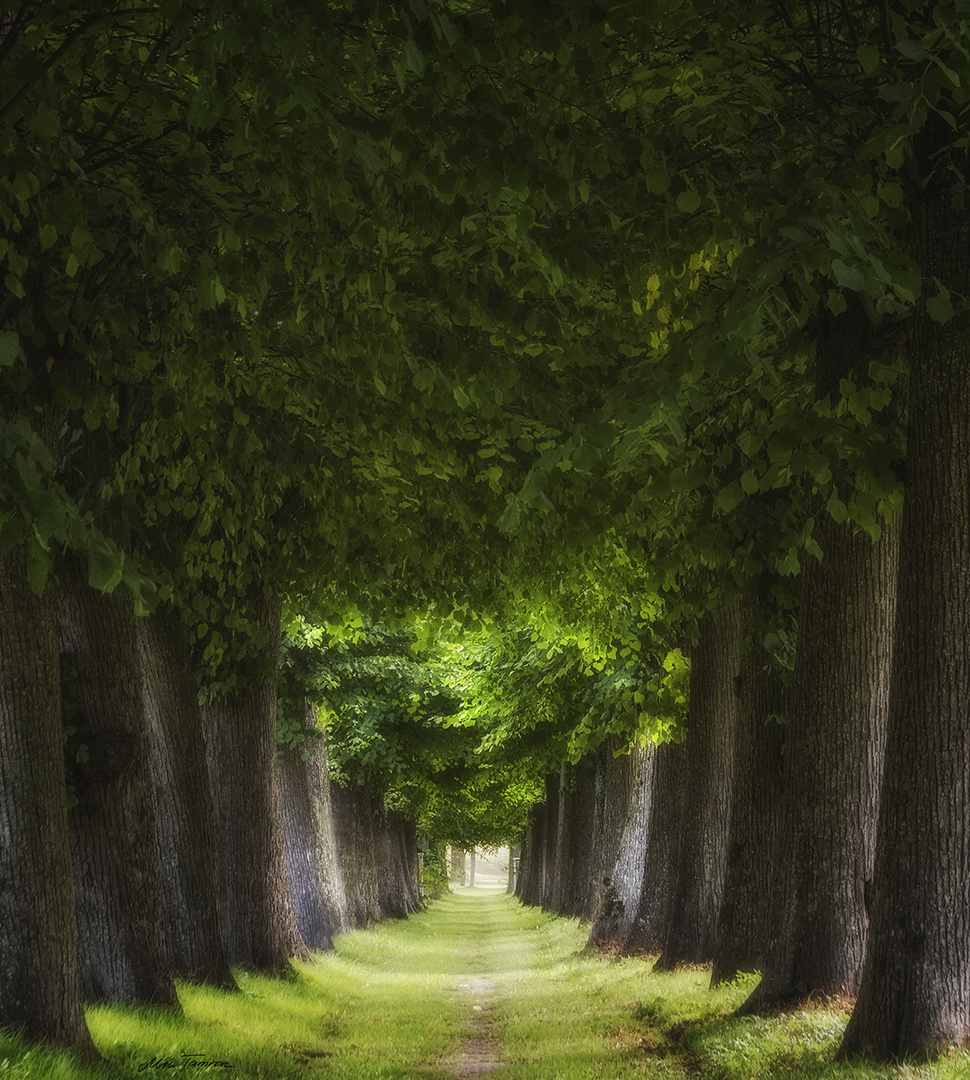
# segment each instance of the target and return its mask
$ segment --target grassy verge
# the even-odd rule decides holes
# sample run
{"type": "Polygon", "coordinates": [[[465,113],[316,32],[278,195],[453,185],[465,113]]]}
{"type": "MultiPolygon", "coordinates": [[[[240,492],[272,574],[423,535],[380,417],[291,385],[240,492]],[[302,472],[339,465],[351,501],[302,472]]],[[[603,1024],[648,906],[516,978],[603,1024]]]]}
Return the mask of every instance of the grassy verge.
{"type": "Polygon", "coordinates": [[[966,1080],[970,1073],[970,1053],[929,1064],[877,1067],[861,1063],[837,1064],[833,1060],[848,1018],[846,1013],[818,1009],[769,1018],[731,1019],[731,1013],[746,999],[757,980],[752,975],[715,991],[709,990],[709,972],[700,970],[653,974],[647,962],[584,954],[586,928],[515,905],[511,913],[528,943],[528,955],[508,956],[505,991],[499,1003],[504,1029],[501,1036],[507,1058],[515,1063],[505,1071],[490,1074],[497,1080],[612,1080],[645,1076],[662,1080],[901,1080],[966,1080]]]}
{"type": "Polygon", "coordinates": [[[574,921],[551,918],[492,890],[462,890],[415,917],[339,938],[336,952],[299,967],[298,978],[281,982],[240,975],[242,993],[233,995],[184,986],[179,989],[185,1015],[177,1016],[150,1009],[90,1008],[89,1025],[107,1064],[97,1067],[78,1064],[67,1055],[27,1048],[13,1039],[0,1038],[0,1080],[135,1080],[164,1076],[352,1080],[439,1080],[459,1063],[473,1005],[455,987],[468,978],[492,985],[487,1015],[506,1064],[488,1074],[496,1080],[613,1080],[645,1076],[668,1080],[965,1080],[970,1074],[970,1054],[930,1064],[880,1068],[832,1063],[846,1018],[841,1012],[801,1012],[772,1019],[730,1019],[730,1014],[751,989],[751,979],[711,992],[704,971],[654,975],[644,961],[585,955],[585,930],[574,921]]]}

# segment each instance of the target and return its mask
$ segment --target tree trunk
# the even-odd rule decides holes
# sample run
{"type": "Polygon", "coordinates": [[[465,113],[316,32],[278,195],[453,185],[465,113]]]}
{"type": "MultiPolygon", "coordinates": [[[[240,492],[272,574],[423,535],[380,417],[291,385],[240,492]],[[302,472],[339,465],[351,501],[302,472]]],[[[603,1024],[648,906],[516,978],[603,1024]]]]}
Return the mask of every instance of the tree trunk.
{"type": "Polygon", "coordinates": [[[421,910],[420,892],[417,875],[417,852],[416,829],[414,822],[396,813],[386,815],[386,820],[378,824],[379,873],[380,891],[379,904],[382,916],[388,918],[402,918],[421,910]]]}
{"type": "Polygon", "coordinates": [[[712,985],[731,981],[741,972],[761,971],[764,962],[769,900],[779,842],[783,792],[783,747],[787,724],[787,693],[780,674],[761,645],[753,643],[742,653],[730,831],[723,897],[718,919],[712,976],[712,985]]]}
{"type": "MultiPolygon", "coordinates": [[[[843,1039],[841,1055],[865,1054],[882,1060],[937,1053],[970,1041],[970,690],[970,358],[967,345],[970,322],[964,313],[942,326],[932,321],[921,304],[916,315],[907,458],[907,483],[901,546],[901,569],[883,795],[881,803],[870,934],[857,1004],[843,1039]]],[[[936,278],[956,296],[970,293],[970,222],[963,211],[953,213],[946,170],[941,163],[939,177],[917,208],[917,252],[926,283],[936,278]]]]}
{"type": "MultiPolygon", "coordinates": [[[[276,770],[276,687],[269,678],[256,685],[237,690],[204,706],[209,772],[219,856],[220,895],[226,950],[230,963],[273,975],[287,972],[291,957],[307,952],[298,931],[290,899],[281,820],[280,794],[276,770]]],[[[268,633],[267,654],[274,664],[279,642],[280,600],[266,590],[250,609],[268,633]]]]}
{"type": "Polygon", "coordinates": [[[367,927],[382,917],[380,899],[380,869],[377,858],[376,813],[373,798],[367,786],[352,784],[346,787],[334,786],[331,793],[338,852],[346,890],[349,922],[353,928],[367,927]]]}
{"type": "Polygon", "coordinates": [[[538,896],[538,904],[545,909],[552,909],[553,894],[558,856],[558,836],[560,789],[560,773],[546,775],[545,784],[546,797],[544,802],[543,831],[541,838],[541,865],[538,896]]]}
{"type": "Polygon", "coordinates": [[[310,734],[298,748],[280,747],[277,758],[282,807],[282,822],[291,899],[298,928],[305,943],[312,949],[327,950],[333,948],[332,936],[347,926],[346,896],[333,825],[325,741],[315,728],[315,712],[309,702],[303,699],[303,728],[310,734]]]}
{"type": "Polygon", "coordinates": [[[70,848],[61,715],[57,629],[49,594],[37,598],[27,583],[27,541],[23,541],[0,560],[0,854],[0,1027],[20,1032],[28,1038],[73,1048],[94,1055],[83,1011],[70,848]]]}
{"type": "Polygon", "coordinates": [[[516,887],[516,894],[522,902],[531,906],[539,906],[541,897],[542,849],[542,841],[545,834],[545,817],[546,809],[543,803],[532,807],[529,814],[529,826],[523,841],[519,876],[516,887]]]}
{"type": "Polygon", "coordinates": [[[785,813],[770,914],[763,980],[746,1007],[748,1011],[821,996],[854,995],[858,989],[868,924],[865,898],[867,882],[871,880],[888,701],[898,530],[890,525],[877,543],[822,514],[816,523],[816,534],[824,554],[822,561],[810,560],[804,568],[798,644],[785,753],[785,813]]]}
{"type": "Polygon", "coordinates": [[[639,901],[629,931],[622,942],[621,950],[624,955],[658,952],[666,941],[671,919],[682,826],[687,796],[687,747],[685,742],[663,744],[657,748],[654,765],[650,815],[642,885],[639,901]]]}
{"type": "Polygon", "coordinates": [[[691,656],[690,696],[687,741],[687,802],[670,928],[656,969],[673,970],[682,965],[705,963],[713,960],[717,923],[723,891],[730,817],[737,707],[742,605],[738,598],[701,619],[699,640],[691,656]]]}
{"type": "Polygon", "coordinates": [[[129,603],[89,587],[85,568],[71,555],[62,564],[57,599],[68,724],[74,729],[68,744],[77,803],[70,815],[83,995],[87,1000],[179,1006],[167,944],[160,871],[149,774],[149,756],[134,613],[129,603]]]}
{"type": "MultiPolygon", "coordinates": [[[[624,793],[617,789],[616,776],[624,771],[611,752],[620,748],[618,739],[611,737],[597,747],[593,757],[595,765],[594,778],[594,811],[592,825],[592,839],[589,863],[589,886],[585,891],[583,906],[578,918],[584,922],[592,922],[599,909],[605,881],[612,870],[617,853],[625,806],[620,810],[615,804],[608,807],[607,789],[612,782],[614,802],[629,797],[629,789],[624,793]]],[[[626,773],[629,780],[629,769],[626,773]]]]}
{"type": "Polygon", "coordinates": [[[450,880],[460,887],[464,887],[466,883],[465,857],[467,853],[462,849],[453,848],[451,856],[451,861],[450,880]]]}
{"type": "Polygon", "coordinates": [[[212,805],[207,768],[202,716],[185,625],[176,610],[162,606],[146,618],[136,619],[141,662],[142,688],[147,728],[154,814],[161,869],[162,894],[168,943],[176,975],[184,979],[226,989],[236,988],[224,947],[212,805]]]}
{"type": "Polygon", "coordinates": [[[632,748],[625,758],[625,767],[612,769],[614,782],[607,787],[607,805],[614,803],[618,806],[623,802],[623,792],[630,788],[615,863],[601,893],[599,910],[590,934],[589,946],[620,941],[630,933],[637,910],[643,883],[651,805],[656,746],[650,742],[644,748],[632,748]]]}
{"type": "Polygon", "coordinates": [[[325,916],[334,933],[349,929],[348,903],[336,832],[333,804],[333,789],[330,777],[326,737],[321,736],[314,739],[306,751],[305,767],[318,839],[318,863],[324,870],[318,881],[325,916]]]}
{"type": "Polygon", "coordinates": [[[551,906],[558,914],[568,917],[580,917],[595,886],[593,871],[594,831],[596,792],[596,756],[589,755],[574,765],[564,764],[561,774],[556,869],[551,906]]]}

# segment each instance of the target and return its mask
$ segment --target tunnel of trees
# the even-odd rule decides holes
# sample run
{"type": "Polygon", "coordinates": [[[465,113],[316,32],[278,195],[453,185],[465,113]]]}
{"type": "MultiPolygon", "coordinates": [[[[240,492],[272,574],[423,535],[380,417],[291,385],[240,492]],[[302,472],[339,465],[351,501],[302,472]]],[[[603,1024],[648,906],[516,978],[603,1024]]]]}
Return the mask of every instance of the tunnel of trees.
{"type": "Polygon", "coordinates": [[[839,1054],[887,1060],[935,1053],[970,1042],[970,319],[969,29],[960,3],[758,0],[744,5],[403,0],[393,3],[232,0],[79,6],[45,1],[7,5],[0,20],[0,776],[0,1026],[92,1054],[83,1005],[97,1000],[177,1007],[179,978],[232,990],[238,969],[279,973],[344,930],[419,910],[450,845],[521,843],[520,900],[589,921],[592,940],[655,955],[661,968],[710,963],[715,981],[762,972],[744,1011],[761,1012],[828,995],[856,1001],[839,1054]]]}

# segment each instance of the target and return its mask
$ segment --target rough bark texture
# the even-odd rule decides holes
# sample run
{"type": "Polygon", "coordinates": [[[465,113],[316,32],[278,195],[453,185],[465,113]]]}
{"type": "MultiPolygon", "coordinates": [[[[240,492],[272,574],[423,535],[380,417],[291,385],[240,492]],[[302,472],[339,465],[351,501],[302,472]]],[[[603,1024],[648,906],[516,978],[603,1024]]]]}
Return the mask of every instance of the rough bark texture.
{"type": "Polygon", "coordinates": [[[64,768],[56,621],[49,596],[37,597],[27,583],[27,544],[21,543],[0,559],[0,859],[0,1025],[34,1039],[92,1052],[82,1006],[64,768]]]}
{"type": "Polygon", "coordinates": [[[590,887],[586,889],[580,919],[585,922],[592,922],[598,914],[604,891],[616,860],[626,809],[632,790],[632,769],[627,755],[615,759],[614,752],[625,749],[616,737],[612,737],[597,748],[593,757],[595,765],[594,780],[594,811],[592,827],[592,840],[589,864],[590,887]]]}
{"type": "Polygon", "coordinates": [[[737,707],[738,676],[740,665],[741,602],[738,598],[701,619],[699,640],[691,656],[690,696],[687,743],[687,796],[675,893],[669,930],[657,967],[668,971],[685,964],[707,963],[713,959],[717,922],[723,890],[729,832],[737,707]]]}
{"type": "Polygon", "coordinates": [[[184,979],[227,989],[236,988],[223,943],[214,825],[201,712],[185,626],[176,610],[162,606],[148,617],[136,620],[148,741],[154,815],[161,870],[162,891],[167,937],[175,973],[184,979]]]}
{"type": "Polygon", "coordinates": [[[786,730],[787,693],[779,672],[761,646],[753,644],[742,653],[730,831],[723,897],[718,919],[712,977],[712,984],[731,981],[741,972],[761,971],[764,963],[768,909],[780,831],[784,776],[782,752],[786,730]]]}
{"type": "Polygon", "coordinates": [[[545,909],[554,910],[552,906],[556,864],[558,855],[558,836],[561,775],[557,773],[546,776],[545,784],[546,796],[544,806],[543,824],[544,828],[541,840],[541,866],[539,883],[538,904],[545,909]]]}
{"type": "Polygon", "coordinates": [[[349,925],[354,928],[366,927],[382,918],[380,878],[381,873],[377,853],[377,808],[369,789],[363,785],[350,784],[344,787],[335,784],[332,789],[332,804],[340,864],[345,884],[349,925]]]}
{"type": "Polygon", "coordinates": [[[315,713],[309,702],[305,700],[300,703],[303,710],[302,725],[309,735],[301,746],[280,748],[277,760],[282,804],[282,822],[291,899],[298,928],[307,947],[318,950],[330,950],[333,946],[332,936],[347,927],[346,895],[333,826],[325,741],[315,730],[315,713]]]}
{"type": "Polygon", "coordinates": [[[380,871],[378,880],[380,884],[379,902],[382,917],[402,918],[422,910],[418,874],[417,830],[414,822],[399,814],[389,813],[377,826],[377,848],[380,871]]]}
{"type": "MultiPolygon", "coordinates": [[[[763,980],[746,1008],[751,1010],[819,996],[854,995],[858,990],[867,932],[866,889],[872,874],[887,719],[898,562],[898,524],[886,526],[882,539],[875,544],[847,523],[837,524],[822,506],[817,507],[814,535],[823,553],[822,560],[808,559],[803,567],[798,642],[786,746],[785,813],[769,927],[763,980]]],[[[817,394],[822,399],[834,391],[845,376],[864,383],[869,360],[889,360],[897,347],[893,337],[876,334],[859,309],[852,307],[842,315],[821,318],[817,334],[817,394]]]]}
{"type": "Polygon", "coordinates": [[[523,841],[518,879],[516,883],[515,895],[524,903],[533,906],[538,906],[540,902],[542,865],[542,841],[545,831],[545,817],[546,809],[544,803],[531,807],[529,818],[529,825],[523,841]]]}
{"type": "Polygon", "coordinates": [[[517,882],[517,864],[520,857],[520,848],[513,846],[509,846],[508,867],[507,892],[512,893],[516,892],[517,882]]]}
{"type": "MultiPolygon", "coordinates": [[[[290,958],[306,951],[295,922],[288,886],[281,817],[280,796],[276,770],[276,687],[269,678],[250,688],[238,690],[203,707],[219,866],[220,899],[227,956],[231,963],[274,975],[288,970],[290,958]]],[[[279,639],[280,601],[266,591],[252,598],[250,610],[268,633],[267,654],[275,660],[279,639]]]]}
{"type": "Polygon", "coordinates": [[[349,919],[346,889],[340,859],[333,809],[333,790],[330,777],[326,739],[318,736],[309,746],[304,763],[311,800],[317,839],[318,865],[324,869],[318,880],[324,914],[334,933],[349,929],[349,919]]]}
{"type": "Polygon", "coordinates": [[[887,712],[896,578],[897,530],[889,526],[878,544],[821,514],[815,530],[825,556],[820,564],[812,559],[804,568],[798,647],[785,752],[785,814],[774,887],[763,979],[748,1009],[821,996],[854,995],[858,989],[868,924],[866,890],[872,871],[887,712]]]}
{"type": "Polygon", "coordinates": [[[624,810],[614,865],[602,883],[599,906],[589,937],[589,946],[622,940],[630,931],[637,909],[643,882],[656,749],[652,742],[643,747],[634,747],[616,762],[609,775],[606,798],[607,804],[606,820],[610,820],[624,805],[624,810]]]}
{"type": "Polygon", "coordinates": [[[346,890],[349,921],[352,927],[365,927],[383,918],[400,918],[421,910],[417,829],[413,821],[397,813],[385,811],[381,799],[364,783],[352,783],[342,787],[335,785],[332,790],[333,817],[341,866],[346,890]]]}
{"type": "MultiPolygon", "coordinates": [[[[866,1053],[881,1059],[933,1053],[970,1041],[970,709],[970,382],[967,316],[960,316],[943,327],[931,321],[922,307],[916,317],[907,456],[907,485],[902,536],[898,615],[870,935],[858,1000],[844,1038],[842,1054],[866,1053]]],[[[956,295],[970,292],[970,222],[963,211],[955,215],[944,183],[926,192],[917,213],[917,251],[926,280],[937,278],[956,295]]]]}
{"type": "Polygon", "coordinates": [[[85,568],[71,556],[62,564],[57,598],[67,719],[74,731],[67,745],[77,804],[70,812],[71,836],[83,993],[86,999],[126,1003],[147,1003],[178,1007],[172,965],[167,946],[158,852],[155,829],[135,621],[130,603],[89,587],[85,568]]]}
{"type": "Polygon", "coordinates": [[[682,742],[663,744],[657,748],[653,776],[650,819],[642,885],[639,902],[628,933],[622,942],[621,951],[626,955],[659,951],[665,944],[673,908],[682,824],[686,804],[687,782],[687,744],[682,742]]]}
{"type": "Polygon", "coordinates": [[[574,765],[564,764],[561,771],[559,813],[555,867],[550,908],[559,914],[570,917],[580,917],[596,887],[593,870],[593,857],[596,840],[595,831],[596,803],[596,760],[594,755],[589,755],[574,765]]]}

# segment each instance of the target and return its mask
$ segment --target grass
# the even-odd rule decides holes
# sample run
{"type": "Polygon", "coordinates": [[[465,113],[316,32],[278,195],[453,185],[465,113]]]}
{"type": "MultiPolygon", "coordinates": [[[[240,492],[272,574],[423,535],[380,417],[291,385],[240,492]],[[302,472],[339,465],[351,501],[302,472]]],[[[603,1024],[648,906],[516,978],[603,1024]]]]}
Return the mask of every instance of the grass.
{"type": "Polygon", "coordinates": [[[65,1054],[26,1047],[15,1039],[0,1037],[0,1080],[130,1080],[163,1076],[351,1080],[436,1080],[453,1074],[471,1018],[471,999],[455,989],[462,980],[488,981],[493,988],[486,1014],[506,1064],[487,1074],[497,1080],[617,1080],[642,1076],[667,1080],[964,1080],[970,1073],[968,1054],[928,1064],[887,1067],[835,1064],[833,1059],[847,1016],[839,1011],[812,1010],[771,1018],[731,1019],[731,1011],[750,993],[752,978],[711,992],[704,970],[653,975],[648,962],[585,954],[586,931],[575,922],[544,915],[492,889],[468,889],[442,899],[421,915],[338,938],[336,951],[299,966],[297,978],[280,982],[239,974],[242,992],[234,995],[181,985],[183,1014],[100,1006],[88,1010],[89,1026],[106,1064],[84,1066],[65,1054]]]}

